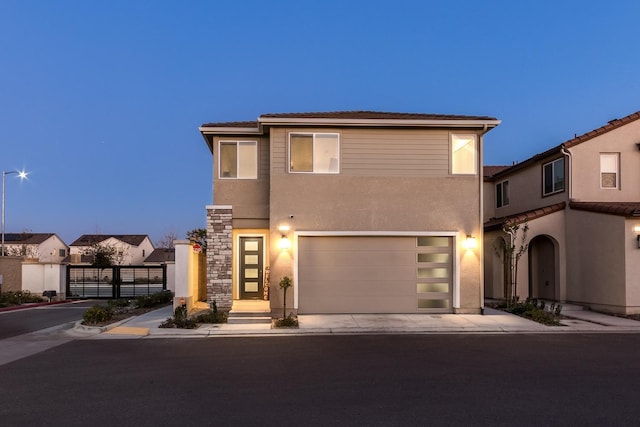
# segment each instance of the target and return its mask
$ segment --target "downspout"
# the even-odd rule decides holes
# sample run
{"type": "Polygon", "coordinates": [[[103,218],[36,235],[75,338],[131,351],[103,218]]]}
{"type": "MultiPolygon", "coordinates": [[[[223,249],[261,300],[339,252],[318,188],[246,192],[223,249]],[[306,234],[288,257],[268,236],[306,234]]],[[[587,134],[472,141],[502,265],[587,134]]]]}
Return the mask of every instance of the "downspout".
{"type": "Polygon", "coordinates": [[[569,201],[573,200],[572,199],[572,156],[570,152],[565,148],[564,143],[561,147],[561,152],[564,156],[568,158],[568,166],[567,171],[568,183],[569,201]]]}
{"type": "Polygon", "coordinates": [[[483,163],[484,141],[483,137],[489,130],[487,124],[484,124],[481,132],[479,136],[479,206],[480,244],[478,248],[479,253],[480,267],[480,310],[481,314],[484,314],[484,298],[485,300],[484,291],[484,218],[483,211],[484,207],[483,188],[484,175],[483,174],[483,163]]]}

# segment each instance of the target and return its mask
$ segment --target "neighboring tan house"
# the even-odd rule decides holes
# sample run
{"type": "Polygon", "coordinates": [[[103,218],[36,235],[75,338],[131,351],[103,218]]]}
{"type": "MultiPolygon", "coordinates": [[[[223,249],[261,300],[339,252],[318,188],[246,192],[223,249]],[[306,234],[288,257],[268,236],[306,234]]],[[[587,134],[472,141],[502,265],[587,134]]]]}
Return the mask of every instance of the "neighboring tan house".
{"type": "Polygon", "coordinates": [[[511,167],[485,167],[485,174],[485,245],[485,296],[495,298],[503,298],[504,266],[498,254],[508,238],[500,229],[506,220],[529,225],[527,240],[529,247],[519,263],[516,294],[521,298],[532,297],[586,305],[598,310],[620,313],[640,313],[640,111],[571,139],[511,167]]]}
{"type": "Polygon", "coordinates": [[[470,245],[482,237],[482,157],[483,135],[501,122],[492,117],[357,111],[351,112],[264,114],[255,121],[204,124],[199,128],[213,156],[213,205],[207,208],[208,253],[208,300],[228,309],[238,300],[269,299],[272,315],[282,314],[283,300],[278,284],[283,276],[290,276],[294,285],[287,293],[287,310],[301,313],[480,313],[483,306],[482,249],[464,249],[463,243],[470,245]]]}
{"type": "Polygon", "coordinates": [[[74,264],[83,263],[89,263],[92,261],[86,256],[94,245],[109,246],[115,248],[115,255],[114,260],[116,265],[142,265],[145,260],[154,250],[153,244],[147,235],[117,235],[111,234],[107,235],[97,234],[91,235],[83,235],[70,245],[70,254],[69,261],[74,264]]]}
{"type": "Polygon", "coordinates": [[[21,233],[5,233],[5,252],[7,256],[19,256],[29,258],[36,259],[40,262],[55,263],[60,263],[69,253],[69,248],[61,238],[53,233],[41,233],[23,232],[21,233]]]}

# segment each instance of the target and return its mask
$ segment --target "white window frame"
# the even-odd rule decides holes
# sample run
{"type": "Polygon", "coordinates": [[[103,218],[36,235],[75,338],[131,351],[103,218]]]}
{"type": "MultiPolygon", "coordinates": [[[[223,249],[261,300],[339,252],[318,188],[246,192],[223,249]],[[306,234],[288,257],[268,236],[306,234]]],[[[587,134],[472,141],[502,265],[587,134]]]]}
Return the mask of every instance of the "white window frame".
{"type": "Polygon", "coordinates": [[[478,168],[479,149],[478,136],[475,134],[456,134],[452,133],[450,138],[451,166],[451,174],[458,175],[477,175],[479,167],[478,168]],[[461,147],[456,148],[456,142],[462,141],[467,140],[473,143],[473,170],[464,169],[462,165],[458,165],[456,161],[456,154],[461,147]]]}
{"type": "Polygon", "coordinates": [[[509,180],[505,180],[496,184],[495,188],[496,198],[496,207],[499,208],[504,207],[509,205],[510,201],[510,189],[509,180]],[[506,185],[506,192],[505,190],[505,183],[506,185]],[[505,193],[507,194],[505,198],[505,193]]]}
{"type": "Polygon", "coordinates": [[[607,152],[609,153],[600,153],[600,189],[609,190],[615,190],[619,188],[620,182],[619,175],[620,177],[620,158],[619,153],[607,152]],[[603,173],[615,173],[615,181],[614,186],[603,186],[603,173]],[[613,170],[608,170],[611,168],[607,168],[607,170],[604,170],[603,160],[607,158],[612,158],[614,161],[615,166],[614,166],[613,170]]]}
{"type": "Polygon", "coordinates": [[[259,163],[258,146],[257,141],[253,140],[220,140],[218,143],[218,158],[217,162],[218,170],[218,178],[227,180],[228,179],[234,180],[241,179],[258,179],[258,161],[259,163]],[[233,177],[229,177],[223,176],[221,164],[222,158],[221,153],[222,145],[231,143],[235,144],[236,148],[236,166],[237,176],[233,177]],[[253,152],[255,156],[255,167],[252,174],[244,176],[240,176],[240,166],[241,158],[239,150],[240,144],[250,144],[254,146],[253,152]]]}
{"type": "Polygon", "coordinates": [[[560,157],[542,165],[542,192],[543,196],[547,196],[565,191],[566,171],[565,166],[564,157],[560,157]],[[557,162],[562,162],[563,168],[563,175],[562,188],[556,190],[555,187],[555,171],[557,162]],[[545,192],[546,184],[546,177],[545,170],[548,165],[551,165],[551,172],[552,170],[551,179],[552,177],[551,188],[552,188],[550,192],[545,192]]]}
{"type": "MultiPolygon", "coordinates": [[[[289,135],[287,147],[288,165],[288,173],[313,174],[339,174],[341,170],[341,134],[334,132],[290,132],[289,135]],[[312,136],[313,140],[313,156],[315,156],[317,139],[315,138],[319,135],[329,135],[336,136],[338,141],[338,159],[337,157],[338,165],[336,171],[328,171],[316,172],[315,170],[309,171],[297,171],[291,169],[291,137],[296,135],[307,136],[312,136]]],[[[312,160],[312,166],[313,164],[313,158],[312,160]]]]}

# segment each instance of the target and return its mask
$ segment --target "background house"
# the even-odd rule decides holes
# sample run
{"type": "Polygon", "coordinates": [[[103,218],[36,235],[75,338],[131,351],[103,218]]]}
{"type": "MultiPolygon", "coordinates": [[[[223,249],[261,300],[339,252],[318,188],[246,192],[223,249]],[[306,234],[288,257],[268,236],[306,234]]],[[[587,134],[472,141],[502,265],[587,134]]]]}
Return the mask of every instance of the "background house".
{"type": "Polygon", "coordinates": [[[277,284],[285,274],[294,280],[287,307],[301,313],[361,313],[480,312],[483,304],[480,250],[465,250],[462,243],[482,237],[482,201],[481,156],[484,134],[501,122],[491,117],[392,113],[359,111],[353,112],[264,114],[255,121],[204,124],[199,128],[213,156],[213,193],[215,205],[208,207],[208,300],[216,300],[219,307],[231,307],[236,301],[269,299],[272,313],[282,313],[282,296],[277,284]]]}
{"type": "Polygon", "coordinates": [[[116,235],[110,234],[106,235],[100,234],[87,234],[80,237],[70,244],[70,255],[69,262],[74,263],[92,262],[86,256],[94,245],[109,246],[115,248],[116,254],[114,261],[118,265],[142,265],[146,258],[153,252],[154,248],[150,238],[146,235],[116,235]]]}
{"type": "Polygon", "coordinates": [[[17,256],[40,260],[40,262],[59,263],[69,254],[69,248],[63,240],[54,233],[41,233],[23,232],[21,233],[5,233],[5,252],[7,256],[17,256]]]}
{"type": "Polygon", "coordinates": [[[623,313],[640,313],[640,180],[640,111],[623,118],[610,121],[605,125],[563,143],[513,166],[485,168],[485,217],[489,218],[485,225],[485,293],[488,297],[501,298],[505,278],[504,267],[499,256],[500,248],[508,237],[500,231],[505,221],[528,222],[530,229],[528,233],[529,249],[519,265],[516,294],[522,298],[532,297],[583,304],[601,310],[623,313]]]}

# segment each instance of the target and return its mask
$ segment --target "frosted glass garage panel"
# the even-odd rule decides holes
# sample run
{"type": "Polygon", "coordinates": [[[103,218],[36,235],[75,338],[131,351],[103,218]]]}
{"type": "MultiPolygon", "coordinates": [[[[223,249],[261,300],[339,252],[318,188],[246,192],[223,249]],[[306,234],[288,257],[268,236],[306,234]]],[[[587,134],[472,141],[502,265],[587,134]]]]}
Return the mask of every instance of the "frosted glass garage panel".
{"type": "Polygon", "coordinates": [[[422,236],[417,238],[417,246],[422,247],[449,247],[450,245],[451,238],[447,237],[426,236],[422,236]]]}
{"type": "Polygon", "coordinates": [[[434,292],[439,293],[449,293],[449,283],[417,283],[417,293],[432,293],[434,292]]]}
{"type": "Polygon", "coordinates": [[[449,268],[417,268],[417,278],[449,278],[449,268]]]}
{"type": "Polygon", "coordinates": [[[417,258],[418,263],[449,263],[449,253],[418,253],[417,258]]]}
{"type": "Polygon", "coordinates": [[[445,309],[449,308],[449,300],[445,299],[418,299],[418,309],[445,309]]]}

